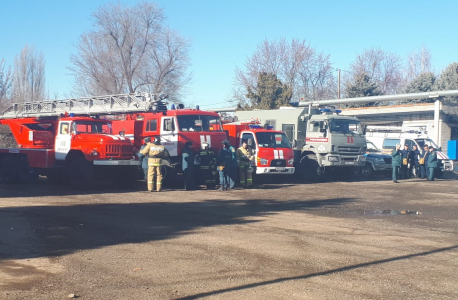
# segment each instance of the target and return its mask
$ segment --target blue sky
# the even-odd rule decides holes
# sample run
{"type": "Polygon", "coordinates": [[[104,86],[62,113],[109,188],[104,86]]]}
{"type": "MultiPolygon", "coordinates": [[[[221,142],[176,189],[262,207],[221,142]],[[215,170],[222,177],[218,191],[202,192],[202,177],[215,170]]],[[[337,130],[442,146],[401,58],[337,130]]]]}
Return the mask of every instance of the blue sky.
{"type": "MultiPolygon", "coordinates": [[[[243,1],[171,0],[157,0],[167,17],[167,24],[192,42],[190,54],[192,63],[193,81],[183,102],[199,104],[204,108],[228,106],[225,101],[230,98],[236,66],[243,67],[246,60],[264,39],[305,39],[319,51],[329,55],[335,68],[347,69],[358,54],[371,47],[379,47],[385,51],[395,53],[404,58],[424,45],[431,52],[433,65],[438,72],[458,59],[458,46],[456,16],[458,9],[458,1],[386,1],[315,1],[297,0],[271,1],[247,0],[243,1]]],[[[96,0],[0,0],[0,59],[5,58],[7,65],[13,65],[15,57],[27,43],[45,54],[47,93],[53,98],[56,92],[60,98],[71,97],[72,77],[67,69],[70,65],[69,56],[75,53],[75,45],[82,33],[92,29],[90,15],[101,5],[116,1],[96,0]]],[[[119,1],[125,4],[136,4],[138,0],[119,1]]]]}

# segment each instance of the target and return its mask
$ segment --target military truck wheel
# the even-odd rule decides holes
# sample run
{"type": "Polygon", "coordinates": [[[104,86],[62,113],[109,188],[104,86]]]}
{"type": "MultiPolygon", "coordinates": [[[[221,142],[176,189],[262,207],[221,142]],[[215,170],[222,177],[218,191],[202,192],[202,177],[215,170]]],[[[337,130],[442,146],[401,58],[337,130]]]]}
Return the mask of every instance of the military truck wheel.
{"type": "Polygon", "coordinates": [[[324,179],[324,172],[323,168],[319,165],[316,159],[316,155],[314,154],[309,154],[302,157],[300,163],[300,175],[303,179],[308,180],[315,181],[319,181],[324,179]]]}
{"type": "Polygon", "coordinates": [[[367,164],[361,169],[361,173],[362,177],[367,178],[371,177],[373,174],[373,169],[371,165],[369,164],[367,164]]]}
{"type": "Polygon", "coordinates": [[[74,157],[69,160],[66,165],[66,173],[69,181],[72,186],[78,189],[89,189],[95,187],[95,171],[93,165],[83,157],[79,156],[78,157],[74,157]]]}

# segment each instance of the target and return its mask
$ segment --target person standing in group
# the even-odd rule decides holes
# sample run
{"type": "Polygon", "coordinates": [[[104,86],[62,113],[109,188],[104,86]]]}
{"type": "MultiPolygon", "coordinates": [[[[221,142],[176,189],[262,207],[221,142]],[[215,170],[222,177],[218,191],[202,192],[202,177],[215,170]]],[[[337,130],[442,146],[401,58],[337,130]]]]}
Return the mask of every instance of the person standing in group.
{"type": "Polygon", "coordinates": [[[423,152],[420,155],[419,161],[420,171],[420,178],[422,179],[426,179],[428,178],[429,170],[427,165],[428,157],[429,152],[428,145],[425,144],[423,148],[423,152]]]}
{"type": "Polygon", "coordinates": [[[158,192],[162,191],[162,178],[163,180],[162,171],[162,160],[170,157],[170,155],[166,148],[162,144],[161,146],[160,137],[154,137],[154,143],[148,143],[147,146],[140,152],[144,155],[148,155],[148,170],[147,187],[150,192],[154,191],[154,186],[156,182],[156,189],[158,192]]]}
{"type": "Polygon", "coordinates": [[[147,181],[148,167],[148,157],[147,155],[143,155],[141,152],[147,145],[147,144],[151,142],[151,138],[148,137],[143,140],[144,143],[143,143],[137,156],[138,156],[140,163],[141,161],[141,165],[143,172],[144,176],[143,180],[147,181]]]}
{"type": "Polygon", "coordinates": [[[402,150],[401,151],[402,162],[400,170],[400,179],[406,179],[410,178],[410,177],[408,173],[408,168],[410,153],[409,147],[406,143],[406,145],[404,145],[404,149],[402,150]]]}
{"type": "Polygon", "coordinates": [[[410,177],[414,177],[415,175],[418,179],[420,177],[419,160],[420,155],[420,151],[418,150],[416,145],[414,145],[413,144],[412,149],[410,152],[409,162],[410,161],[409,169],[408,173],[410,177]],[[415,174],[413,174],[413,171],[415,171],[415,174]]]}
{"type": "Polygon", "coordinates": [[[252,172],[249,172],[249,168],[251,167],[251,162],[254,157],[253,154],[251,147],[248,147],[248,146],[247,142],[242,142],[242,146],[237,149],[237,156],[239,175],[239,181],[241,186],[244,187],[251,187],[253,184],[252,176],[252,172]]]}
{"type": "Polygon", "coordinates": [[[195,157],[191,148],[192,144],[192,142],[188,141],[190,142],[186,142],[182,152],[182,168],[184,175],[184,181],[185,189],[188,190],[196,190],[197,188],[196,180],[194,170],[194,161],[195,157]]]}
{"type": "Polygon", "coordinates": [[[400,151],[401,146],[400,144],[396,144],[396,149],[393,150],[391,154],[392,158],[392,166],[393,168],[392,179],[394,183],[398,183],[397,179],[398,179],[401,166],[402,162],[402,156],[401,149],[400,151]]]}
{"type": "Polygon", "coordinates": [[[224,140],[222,143],[223,145],[223,149],[219,151],[217,156],[216,163],[218,167],[221,187],[220,188],[221,191],[233,189],[235,181],[233,176],[236,171],[237,163],[234,146],[233,148],[228,140],[224,140]]]}
{"type": "Polygon", "coordinates": [[[428,160],[427,160],[429,172],[428,179],[426,180],[430,181],[434,181],[435,170],[438,166],[437,154],[436,153],[435,149],[431,146],[429,146],[429,149],[428,160]]]}

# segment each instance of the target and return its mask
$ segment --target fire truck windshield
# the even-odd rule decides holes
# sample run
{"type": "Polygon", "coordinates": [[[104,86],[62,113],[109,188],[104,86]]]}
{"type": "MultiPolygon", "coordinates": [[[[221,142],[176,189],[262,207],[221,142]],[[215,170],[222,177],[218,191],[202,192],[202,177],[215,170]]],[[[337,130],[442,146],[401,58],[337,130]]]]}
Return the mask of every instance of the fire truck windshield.
{"type": "Polygon", "coordinates": [[[256,132],[256,137],[259,147],[268,147],[291,148],[291,144],[289,140],[285,134],[284,133],[272,132],[256,132]]]}
{"type": "Polygon", "coordinates": [[[177,117],[178,122],[180,131],[187,132],[191,132],[195,131],[200,132],[205,132],[222,131],[221,121],[219,116],[201,115],[182,115],[177,117]]]}
{"type": "Polygon", "coordinates": [[[98,122],[82,121],[78,121],[73,123],[73,131],[77,133],[97,133],[110,134],[112,133],[111,124],[109,123],[98,122]]]}
{"type": "Polygon", "coordinates": [[[330,123],[330,131],[331,133],[335,133],[352,134],[350,133],[362,134],[361,125],[360,127],[360,122],[356,120],[340,119],[333,119],[330,123]]]}

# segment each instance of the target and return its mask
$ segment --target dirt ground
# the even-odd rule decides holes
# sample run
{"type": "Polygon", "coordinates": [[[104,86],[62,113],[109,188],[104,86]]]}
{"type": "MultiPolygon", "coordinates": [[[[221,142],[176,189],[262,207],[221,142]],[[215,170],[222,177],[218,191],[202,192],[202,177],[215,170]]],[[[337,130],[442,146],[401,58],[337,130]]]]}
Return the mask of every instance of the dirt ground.
{"type": "Polygon", "coordinates": [[[64,185],[51,185],[44,180],[34,185],[0,185],[0,299],[67,299],[71,293],[80,299],[368,299],[458,299],[458,282],[456,278],[458,267],[458,182],[454,176],[432,182],[416,179],[405,180],[397,184],[382,178],[366,181],[341,182],[261,184],[252,189],[223,192],[203,190],[187,192],[179,189],[155,193],[143,192],[144,186],[139,183],[138,189],[125,191],[110,188],[81,192],[64,185]]]}

